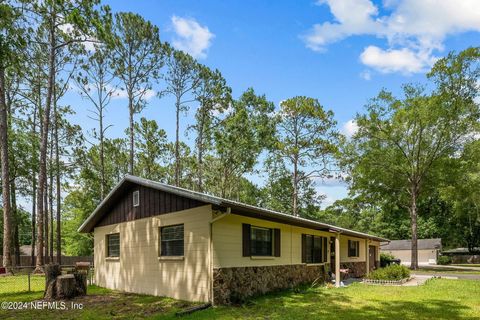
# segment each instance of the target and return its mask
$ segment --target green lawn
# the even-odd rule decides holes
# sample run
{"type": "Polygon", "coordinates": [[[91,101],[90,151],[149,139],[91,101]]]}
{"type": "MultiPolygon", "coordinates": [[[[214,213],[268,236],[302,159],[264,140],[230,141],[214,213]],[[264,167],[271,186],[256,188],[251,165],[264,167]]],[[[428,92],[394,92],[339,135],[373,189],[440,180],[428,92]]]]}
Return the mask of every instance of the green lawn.
{"type": "MultiPolygon", "coordinates": [[[[368,286],[357,283],[346,288],[318,288],[283,292],[269,295],[255,299],[242,306],[221,306],[197,312],[183,319],[357,319],[480,319],[480,281],[434,279],[419,287],[396,287],[368,286]]],[[[78,298],[74,301],[85,304],[83,310],[61,310],[57,311],[35,310],[10,311],[0,310],[0,319],[148,319],[173,319],[175,312],[193,304],[166,298],[120,293],[91,286],[87,297],[78,298]]],[[[41,298],[41,293],[19,293],[0,296],[0,301],[29,301],[41,298]]]]}
{"type": "MultiPolygon", "coordinates": [[[[28,285],[28,275],[17,275],[13,276],[4,276],[0,277],[0,295],[5,293],[18,292],[28,291],[29,286],[28,285]]],[[[30,287],[31,291],[43,291],[45,288],[45,277],[40,275],[30,275],[30,287]]]]}

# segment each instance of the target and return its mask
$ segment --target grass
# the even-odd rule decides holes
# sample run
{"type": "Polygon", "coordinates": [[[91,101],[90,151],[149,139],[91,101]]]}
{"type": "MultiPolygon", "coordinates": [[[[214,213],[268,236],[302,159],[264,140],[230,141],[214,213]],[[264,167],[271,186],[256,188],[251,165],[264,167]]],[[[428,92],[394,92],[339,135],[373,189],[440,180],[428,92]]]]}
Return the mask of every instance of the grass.
{"type": "MultiPolygon", "coordinates": [[[[4,276],[0,277],[0,295],[5,293],[18,292],[28,291],[28,275],[17,275],[13,276],[4,276]]],[[[31,291],[43,291],[45,287],[45,277],[41,275],[30,275],[30,287],[31,291]]]]}
{"type": "MultiPolygon", "coordinates": [[[[276,293],[254,299],[242,306],[219,306],[182,317],[186,319],[344,319],[480,319],[480,306],[478,298],[480,294],[480,281],[434,279],[419,287],[398,287],[368,286],[358,283],[339,289],[322,287],[276,293]]],[[[169,319],[173,319],[175,312],[193,304],[167,298],[121,293],[93,286],[89,286],[89,296],[73,300],[84,305],[83,310],[28,310],[14,311],[0,310],[0,319],[169,319]]],[[[41,298],[41,293],[19,293],[0,296],[0,301],[30,301],[41,298]]]]}

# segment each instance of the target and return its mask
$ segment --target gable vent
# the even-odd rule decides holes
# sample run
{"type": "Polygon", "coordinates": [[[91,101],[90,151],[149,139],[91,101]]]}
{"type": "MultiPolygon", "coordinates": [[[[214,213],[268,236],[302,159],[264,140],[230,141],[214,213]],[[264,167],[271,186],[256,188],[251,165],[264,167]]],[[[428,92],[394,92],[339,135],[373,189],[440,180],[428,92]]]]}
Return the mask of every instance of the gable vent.
{"type": "Polygon", "coordinates": [[[139,192],[138,190],[133,192],[133,207],[135,207],[139,206],[139,200],[140,202],[139,196],[139,192]]]}

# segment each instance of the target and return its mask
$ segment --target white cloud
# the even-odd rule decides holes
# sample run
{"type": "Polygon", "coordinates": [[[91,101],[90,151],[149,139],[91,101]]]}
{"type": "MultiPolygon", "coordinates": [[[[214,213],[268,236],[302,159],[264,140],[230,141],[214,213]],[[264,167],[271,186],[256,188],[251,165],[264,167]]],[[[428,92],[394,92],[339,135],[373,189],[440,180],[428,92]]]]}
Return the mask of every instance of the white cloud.
{"type": "Polygon", "coordinates": [[[320,0],[318,5],[328,5],[335,20],[317,24],[303,37],[307,47],[316,51],[322,51],[330,44],[351,36],[362,35],[369,35],[385,39],[388,47],[384,49],[369,45],[362,54],[361,61],[368,66],[381,72],[394,72],[411,73],[422,72],[435,61],[434,52],[443,50],[443,42],[447,36],[469,31],[480,31],[480,0],[383,0],[383,8],[388,9],[388,14],[381,15],[378,7],[370,0],[320,0]]]}
{"type": "Polygon", "coordinates": [[[358,126],[355,120],[351,119],[343,124],[342,129],[343,130],[341,130],[344,135],[348,137],[352,137],[358,130],[358,126]]]}
{"type": "Polygon", "coordinates": [[[206,58],[208,49],[211,45],[212,39],[216,36],[209,31],[208,27],[200,25],[197,21],[193,19],[174,16],[172,16],[171,20],[176,37],[174,38],[172,43],[175,48],[186,52],[196,58],[206,58]]]}
{"type": "MultiPolygon", "coordinates": [[[[120,88],[115,88],[112,93],[112,96],[111,94],[112,99],[124,99],[128,98],[128,96],[127,91],[120,88]]],[[[150,89],[145,89],[147,90],[143,90],[143,99],[147,100],[147,101],[154,97],[156,94],[156,92],[154,90],[150,89]]],[[[136,94],[141,93],[139,92],[135,94],[138,95],[136,94]]]]}
{"type": "Polygon", "coordinates": [[[368,81],[371,80],[372,76],[371,77],[371,72],[368,70],[366,70],[362,72],[361,71],[360,76],[361,78],[368,81]]]}
{"type": "Polygon", "coordinates": [[[426,65],[430,65],[433,61],[428,55],[426,56],[418,53],[408,48],[396,49],[390,49],[384,50],[375,46],[367,46],[360,56],[361,62],[367,66],[371,67],[378,70],[383,73],[401,72],[406,74],[413,73],[417,73],[422,71],[426,65]]]}

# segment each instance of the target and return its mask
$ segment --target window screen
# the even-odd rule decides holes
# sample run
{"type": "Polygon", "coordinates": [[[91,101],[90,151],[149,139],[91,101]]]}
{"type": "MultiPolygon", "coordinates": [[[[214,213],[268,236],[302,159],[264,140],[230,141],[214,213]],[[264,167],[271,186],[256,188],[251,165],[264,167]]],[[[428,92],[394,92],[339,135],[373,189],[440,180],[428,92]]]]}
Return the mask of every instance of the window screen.
{"type": "Polygon", "coordinates": [[[359,255],[359,241],[348,240],[348,256],[351,257],[358,257],[359,255]]]}
{"type": "Polygon", "coordinates": [[[120,253],[120,244],[119,233],[115,233],[117,234],[111,234],[107,235],[107,257],[119,257],[120,253]]]}
{"type": "Polygon", "coordinates": [[[161,256],[184,256],[184,226],[182,223],[181,225],[167,226],[160,228],[161,238],[161,256]]]}
{"type": "Polygon", "coordinates": [[[251,250],[250,254],[253,256],[272,256],[272,229],[255,227],[251,226],[251,250]]]}
{"type": "Polygon", "coordinates": [[[326,243],[323,237],[310,235],[303,235],[304,239],[302,242],[303,247],[302,252],[304,253],[304,257],[303,262],[308,263],[317,263],[326,262],[326,255],[324,254],[326,250],[326,243]]]}

